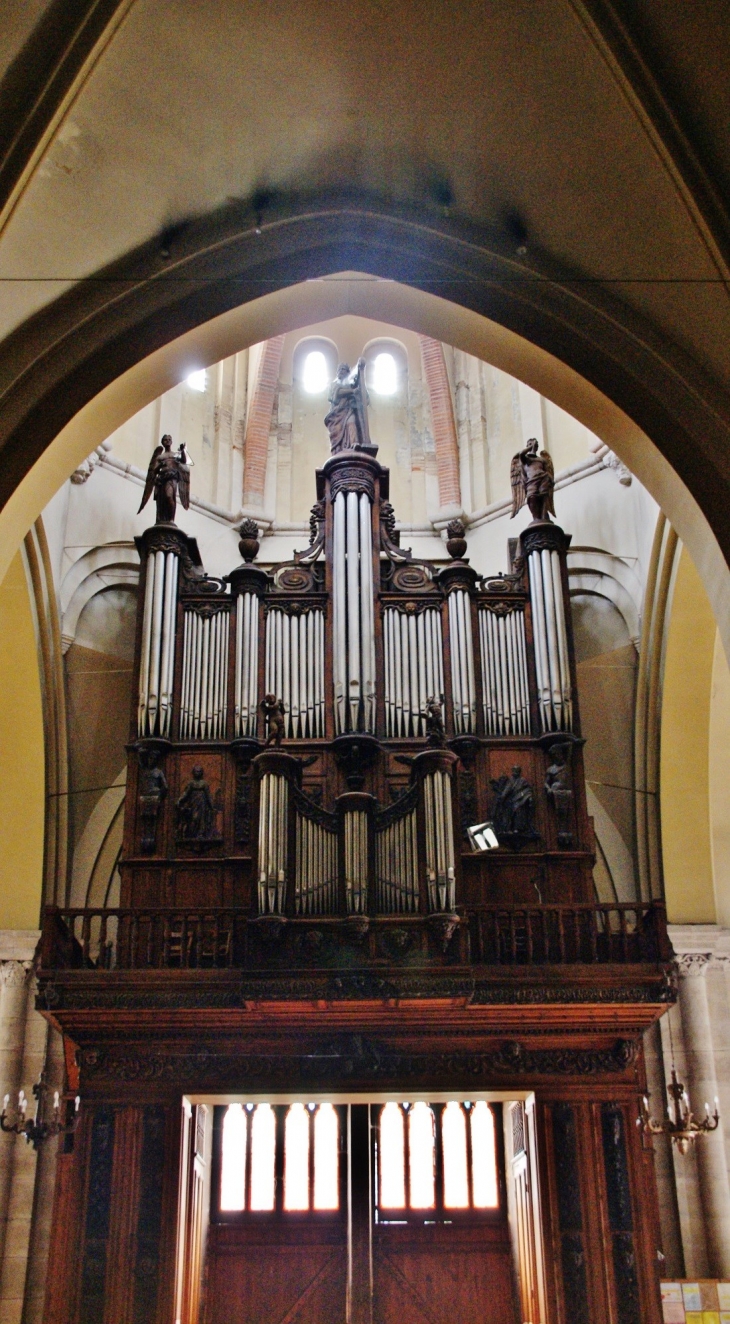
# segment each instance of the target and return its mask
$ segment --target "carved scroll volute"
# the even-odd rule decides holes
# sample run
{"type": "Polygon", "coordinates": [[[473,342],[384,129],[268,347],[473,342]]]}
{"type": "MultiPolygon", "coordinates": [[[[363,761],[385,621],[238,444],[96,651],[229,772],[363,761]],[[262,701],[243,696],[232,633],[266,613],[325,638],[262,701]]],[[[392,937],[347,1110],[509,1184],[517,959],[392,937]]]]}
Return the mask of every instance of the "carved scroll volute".
{"type": "Polygon", "coordinates": [[[276,748],[265,750],[251,761],[254,783],[254,858],[256,862],[256,894],[253,913],[272,924],[280,925],[291,911],[294,858],[294,821],[293,798],[289,791],[290,785],[301,786],[301,761],[276,748]]]}

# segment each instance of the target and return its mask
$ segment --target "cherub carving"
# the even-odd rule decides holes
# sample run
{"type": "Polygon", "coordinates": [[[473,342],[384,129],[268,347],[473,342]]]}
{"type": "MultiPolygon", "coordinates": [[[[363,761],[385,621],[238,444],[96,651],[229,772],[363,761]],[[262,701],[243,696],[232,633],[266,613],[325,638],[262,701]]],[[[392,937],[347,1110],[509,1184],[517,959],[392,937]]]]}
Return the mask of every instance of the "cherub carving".
{"type": "Polygon", "coordinates": [[[548,452],[544,450],[538,453],[538,442],[536,438],[530,438],[523,450],[512,458],[510,477],[513,501],[512,519],[526,503],[535,521],[547,521],[550,514],[555,515],[553,495],[554,491],[554,468],[552,460],[548,452]]]}
{"type": "Polygon", "coordinates": [[[267,694],[260,705],[267,725],[268,734],[265,744],[265,749],[272,745],[279,747],[284,736],[285,728],[285,710],[283,702],[273,694],[267,694]]]}
{"type": "Polygon", "coordinates": [[[190,499],[190,469],[192,462],[188,457],[184,443],[180,445],[177,451],[172,451],[172,437],[166,433],[153,453],[148,469],[142,500],[138,512],[142,511],[153,492],[156,505],[156,523],[174,523],[178,495],[183,509],[188,510],[190,499]]]}
{"type": "Polygon", "coordinates": [[[441,703],[436,697],[432,696],[427,699],[425,716],[426,720],[426,736],[430,745],[439,748],[443,748],[446,742],[441,703]]]}

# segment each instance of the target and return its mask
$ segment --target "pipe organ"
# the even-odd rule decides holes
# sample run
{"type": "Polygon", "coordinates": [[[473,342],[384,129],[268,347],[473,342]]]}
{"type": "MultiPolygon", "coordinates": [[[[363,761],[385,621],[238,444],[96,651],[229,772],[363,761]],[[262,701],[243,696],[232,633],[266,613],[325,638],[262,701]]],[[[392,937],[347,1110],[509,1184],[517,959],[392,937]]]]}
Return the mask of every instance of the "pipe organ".
{"type": "Polygon", "coordinates": [[[554,522],[536,521],[524,531],[510,573],[485,578],[459,553],[426,565],[400,546],[388,497],[388,476],[371,449],[334,454],[318,473],[311,542],[291,563],[270,568],[258,563],[258,540],[242,538],[245,560],[222,581],[206,577],[194,542],[174,525],[155,525],[138,540],[143,567],[137,665],[139,702],[134,734],[141,764],[152,747],[170,785],[151,850],[149,806],[142,847],[140,806],[133,800],[122,872],[124,902],[134,904],[186,896],[203,904],[234,902],[277,922],[314,916],[455,915],[472,899],[590,898],[592,843],[584,805],[565,566],[568,538],[554,522]],[[571,787],[560,799],[560,842],[555,807],[543,788],[553,741],[568,751],[571,787]],[[499,844],[493,853],[473,851],[465,830],[478,821],[490,821],[499,844]],[[278,713],[276,730],[266,728],[263,697],[278,713]]]}
{"type": "MultiPolygon", "coordinates": [[[[592,826],[587,814],[566,565],[567,535],[549,519],[533,519],[512,546],[509,573],[482,575],[466,557],[467,542],[452,522],[442,558],[424,564],[400,545],[384,469],[370,445],[332,455],[317,474],[310,545],[286,564],[266,565],[252,520],[241,525],[241,561],[221,580],[205,575],[195,541],[174,524],[158,523],[138,539],[141,569],[119,905],[46,909],[38,959],[39,1009],[66,1035],[67,1118],[80,1091],[79,1131],[59,1160],[52,1252],[49,1323],[176,1318],[195,1324],[204,1283],[227,1281],[244,1237],[251,1253],[239,1282],[274,1280],[272,1245],[283,1254],[315,1253],[304,1279],[323,1281],[331,1316],[365,1324],[373,1319],[372,1287],[387,1223],[371,1224],[374,1186],[335,1214],[252,1209],[218,1219],[217,1178],[205,1175],[222,1109],[181,1099],[277,1101],[280,1097],[435,1099],[435,1136],[453,1103],[464,1128],[470,1099],[494,1092],[506,1104],[499,1207],[422,1228],[429,1275],[437,1254],[504,1245],[512,1222],[524,1319],[660,1321],[655,1208],[647,1138],[637,1127],[637,1101],[646,1089],[641,1036],[675,996],[665,920],[661,902],[596,902],[592,826]],[[214,1193],[206,1251],[202,1239],[209,1185],[214,1193]]],[[[370,1171],[368,1106],[352,1102],[349,1129],[355,1173],[370,1171]]],[[[236,1319],[295,1317],[284,1298],[263,1315],[244,1288],[235,1297],[236,1319]]],[[[412,1265],[418,1226],[391,1226],[412,1265]]],[[[253,1139],[238,1177],[250,1182],[253,1139]]],[[[492,1309],[491,1279],[475,1312],[492,1309]]],[[[269,1109],[280,1152],[285,1129],[269,1109]]],[[[326,1295],[305,1298],[313,1319],[326,1295]]]]}

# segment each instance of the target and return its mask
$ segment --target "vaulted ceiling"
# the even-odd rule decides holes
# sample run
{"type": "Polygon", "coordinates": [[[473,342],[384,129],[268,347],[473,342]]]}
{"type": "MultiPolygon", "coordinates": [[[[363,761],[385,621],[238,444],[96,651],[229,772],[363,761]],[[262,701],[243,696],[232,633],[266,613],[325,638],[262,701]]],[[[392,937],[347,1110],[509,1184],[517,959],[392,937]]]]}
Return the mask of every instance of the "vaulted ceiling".
{"type": "Polygon", "coordinates": [[[574,367],[625,409],[660,447],[704,510],[726,555],[730,557],[728,450],[730,439],[730,79],[730,29],[724,0],[367,0],[352,9],[324,0],[54,0],[5,0],[0,41],[0,450],[0,497],[3,501],[62,424],[114,375],[193,325],[272,289],[339,270],[359,270],[425,288],[505,324],[574,367]]]}

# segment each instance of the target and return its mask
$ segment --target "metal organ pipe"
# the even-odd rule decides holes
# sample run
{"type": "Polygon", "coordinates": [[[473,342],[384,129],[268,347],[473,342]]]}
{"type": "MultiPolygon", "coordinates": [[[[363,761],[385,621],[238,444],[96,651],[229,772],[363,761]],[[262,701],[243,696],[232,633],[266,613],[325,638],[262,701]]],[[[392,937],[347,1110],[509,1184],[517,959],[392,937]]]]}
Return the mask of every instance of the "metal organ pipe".
{"type": "MultiPolygon", "coordinates": [[[[230,619],[227,607],[220,609],[209,615],[195,607],[188,607],[183,612],[183,655],[180,736],[182,740],[220,740],[226,738],[228,690],[228,656],[230,619]]],[[[238,686],[238,656],[236,682],[238,686]]]]}
{"type": "Polygon", "coordinates": [[[430,911],[453,911],[455,904],[455,866],[451,793],[451,777],[439,769],[426,775],[423,780],[424,810],[426,829],[426,859],[429,905],[430,911]]]}
{"type": "Polygon", "coordinates": [[[279,774],[265,773],[261,781],[259,811],[258,871],[259,885],[258,892],[259,914],[284,914],[286,899],[286,876],[288,849],[288,780],[279,774]]]}
{"type": "Polygon", "coordinates": [[[158,550],[148,556],[141,647],[138,710],[138,730],[140,735],[169,735],[171,730],[174,674],[178,565],[177,553],[158,550]]]}
{"type": "Polygon", "coordinates": [[[499,613],[488,607],[480,606],[478,614],[483,690],[483,703],[485,730],[488,735],[525,734],[529,732],[529,706],[523,610],[513,609],[505,613],[499,613]]]}
{"type": "Polygon", "coordinates": [[[455,731],[459,734],[474,732],[476,723],[476,695],[472,641],[470,597],[466,590],[456,588],[449,596],[449,617],[451,648],[452,686],[455,731]]]}
{"type": "Polygon", "coordinates": [[[324,613],[319,609],[311,608],[299,615],[290,615],[281,608],[269,609],[266,621],[265,671],[265,690],[283,699],[285,710],[285,731],[288,738],[322,737],[324,732],[324,613]]]}
{"type": "Polygon", "coordinates": [[[359,571],[359,552],[360,548],[358,504],[358,493],[348,492],[346,502],[347,604],[347,638],[348,684],[347,697],[349,718],[348,729],[358,730],[359,720],[361,689],[360,608],[359,599],[360,578],[359,571]]]}
{"type": "Polygon", "coordinates": [[[542,730],[570,730],[572,726],[572,699],[560,560],[559,551],[552,549],[530,552],[528,559],[539,707],[542,730]]]}
{"type": "Polygon", "coordinates": [[[375,681],[375,642],[374,619],[372,542],[372,510],[370,501],[364,492],[359,495],[360,595],[361,638],[362,648],[362,681],[364,725],[366,731],[373,731],[375,727],[376,686],[375,681]]]}
{"type": "Polygon", "coordinates": [[[377,904],[379,913],[418,913],[418,862],[416,813],[415,809],[376,833],[377,904]]]}
{"type": "Polygon", "coordinates": [[[240,737],[255,737],[257,724],[258,688],[259,599],[255,593],[245,592],[239,597],[237,606],[234,717],[235,736],[240,737]]]}
{"type": "Polygon", "coordinates": [[[348,914],[363,914],[367,912],[368,848],[368,815],[364,810],[346,811],[344,816],[345,876],[345,889],[347,909],[348,914]]]}
{"type": "Polygon", "coordinates": [[[433,696],[443,702],[443,666],[440,612],[434,608],[428,608],[415,615],[408,615],[389,605],[383,612],[383,635],[384,639],[386,735],[393,738],[423,735],[425,731],[425,707],[427,699],[433,696]]]}
{"type": "Polygon", "coordinates": [[[346,729],[345,704],[345,693],[347,685],[347,628],[346,611],[347,607],[346,576],[346,539],[345,535],[346,515],[345,495],[341,490],[335,496],[333,519],[333,676],[336,732],[341,735],[346,729]]]}
{"type": "Polygon", "coordinates": [[[296,915],[331,915],[337,913],[338,853],[338,838],[334,831],[298,812],[296,818],[295,911],[296,915]]]}

